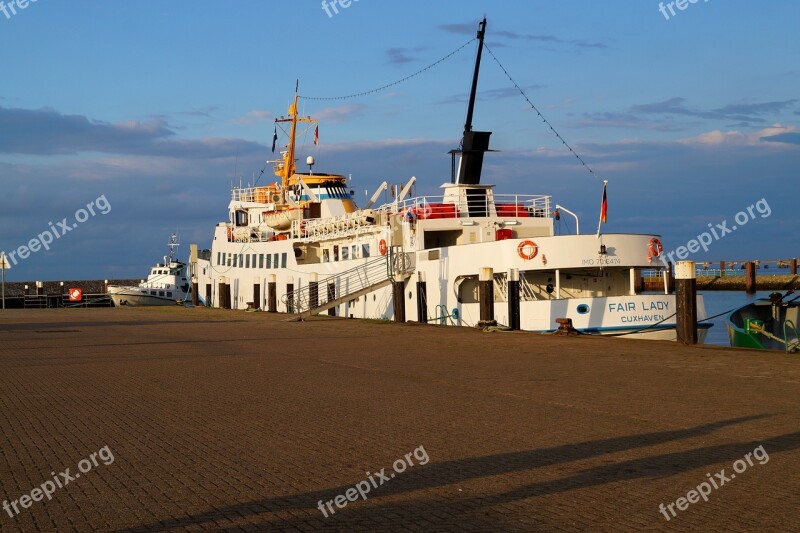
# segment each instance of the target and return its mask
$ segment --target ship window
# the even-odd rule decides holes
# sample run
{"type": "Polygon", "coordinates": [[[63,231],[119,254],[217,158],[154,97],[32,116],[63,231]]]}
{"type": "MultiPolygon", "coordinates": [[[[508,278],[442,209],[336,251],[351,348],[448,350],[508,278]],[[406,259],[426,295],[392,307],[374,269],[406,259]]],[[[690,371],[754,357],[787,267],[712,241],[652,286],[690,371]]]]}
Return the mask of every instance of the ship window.
{"type": "Polygon", "coordinates": [[[258,268],[261,269],[265,268],[264,267],[264,254],[259,254],[259,264],[258,268]]]}
{"type": "Polygon", "coordinates": [[[342,256],[342,260],[348,260],[349,258],[349,247],[345,246],[343,246],[341,250],[342,256]]]}
{"type": "Polygon", "coordinates": [[[279,255],[278,253],[274,253],[273,256],[273,263],[275,269],[279,268],[279,255]]]}
{"type": "Polygon", "coordinates": [[[239,267],[242,268],[244,267],[244,259],[243,254],[239,254],[239,267]]]}
{"type": "Polygon", "coordinates": [[[353,259],[357,258],[357,245],[352,245],[352,252],[351,256],[353,259]]]}
{"type": "Polygon", "coordinates": [[[151,295],[155,296],[157,293],[157,291],[150,291],[150,295],[151,295]]]}
{"type": "Polygon", "coordinates": [[[171,291],[168,291],[167,293],[167,297],[170,297],[171,298],[173,294],[171,291]]]}
{"type": "Polygon", "coordinates": [[[163,297],[164,295],[164,291],[159,291],[159,296],[163,297]]]}
{"type": "Polygon", "coordinates": [[[329,262],[330,260],[330,254],[328,249],[323,249],[322,252],[322,262],[329,262]]]}
{"type": "Polygon", "coordinates": [[[282,256],[281,268],[286,268],[287,266],[287,253],[283,253],[282,256]]]}
{"type": "Polygon", "coordinates": [[[370,257],[370,246],[367,242],[366,244],[362,244],[362,258],[366,258],[370,257]]]}
{"type": "Polygon", "coordinates": [[[338,245],[334,245],[333,248],[333,261],[339,261],[339,247],[338,245]]]}
{"type": "Polygon", "coordinates": [[[272,267],[272,254],[266,254],[266,267],[267,269],[271,269],[272,267]]]}
{"type": "Polygon", "coordinates": [[[218,252],[217,257],[217,264],[219,265],[221,264],[222,254],[221,252],[218,252]]]}
{"type": "Polygon", "coordinates": [[[252,268],[256,268],[257,256],[257,254],[252,254],[252,268]]]}
{"type": "Polygon", "coordinates": [[[237,267],[238,265],[238,254],[233,254],[233,267],[237,267]]]}
{"type": "Polygon", "coordinates": [[[230,254],[226,254],[226,264],[229,268],[231,265],[231,258],[230,254]]]}
{"type": "Polygon", "coordinates": [[[246,261],[246,268],[250,269],[250,256],[248,253],[245,257],[246,261]]]}

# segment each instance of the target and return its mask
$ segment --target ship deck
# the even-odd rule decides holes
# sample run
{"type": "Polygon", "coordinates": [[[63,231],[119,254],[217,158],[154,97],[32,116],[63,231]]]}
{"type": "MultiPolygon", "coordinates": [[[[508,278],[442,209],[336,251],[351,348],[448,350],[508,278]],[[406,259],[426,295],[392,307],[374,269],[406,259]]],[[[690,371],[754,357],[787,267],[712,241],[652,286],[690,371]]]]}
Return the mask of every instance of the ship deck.
{"type": "Polygon", "coordinates": [[[665,528],[681,531],[789,531],[797,526],[800,459],[800,359],[782,354],[604,338],[571,338],[326,318],[287,323],[285,315],[185,308],[82,309],[78,310],[7,311],[0,313],[0,431],[4,439],[0,461],[2,499],[15,501],[68,467],[76,474],[78,463],[106,445],[113,453],[114,463],[102,464],[12,518],[0,508],[0,530],[67,530],[198,531],[202,530],[481,531],[634,531],[665,528]],[[385,468],[387,473],[410,452],[414,464],[357,500],[326,518],[318,508],[385,468]],[[724,468],[729,481],[667,521],[658,506],[674,502],[724,468]],[[762,445],[770,461],[754,464],[732,478],[735,463],[762,445]],[[411,453],[423,446],[428,463],[411,453]]]}

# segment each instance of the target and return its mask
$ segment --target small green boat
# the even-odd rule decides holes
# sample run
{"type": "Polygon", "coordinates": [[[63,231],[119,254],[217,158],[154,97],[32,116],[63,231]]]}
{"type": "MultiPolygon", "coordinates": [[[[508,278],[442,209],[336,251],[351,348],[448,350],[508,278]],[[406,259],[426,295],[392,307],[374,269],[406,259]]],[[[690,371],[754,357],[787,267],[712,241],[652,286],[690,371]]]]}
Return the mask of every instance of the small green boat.
{"type": "Polygon", "coordinates": [[[791,291],[785,295],[778,293],[773,293],[767,298],[757,300],[732,312],[727,316],[726,323],[729,335],[731,347],[752,348],[770,350],[781,350],[791,354],[800,350],[800,340],[797,328],[800,318],[800,303],[796,303],[797,297],[789,301],[784,301],[785,297],[789,295],[791,291]]]}

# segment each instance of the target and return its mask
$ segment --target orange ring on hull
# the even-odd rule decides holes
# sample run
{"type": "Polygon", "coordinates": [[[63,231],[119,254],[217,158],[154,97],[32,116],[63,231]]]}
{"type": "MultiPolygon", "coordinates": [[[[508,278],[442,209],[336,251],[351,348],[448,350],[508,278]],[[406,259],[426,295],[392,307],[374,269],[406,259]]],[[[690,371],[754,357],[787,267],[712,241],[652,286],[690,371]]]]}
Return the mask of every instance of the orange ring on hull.
{"type": "Polygon", "coordinates": [[[379,250],[381,255],[386,255],[388,249],[386,241],[382,238],[379,243],[379,250]]]}
{"type": "Polygon", "coordinates": [[[538,252],[538,247],[534,241],[528,240],[523,240],[518,246],[518,254],[522,259],[527,260],[532,260],[537,256],[538,252]]]}
{"type": "Polygon", "coordinates": [[[654,258],[660,256],[663,250],[662,242],[657,238],[653,238],[649,241],[648,248],[650,256],[654,258]]]}

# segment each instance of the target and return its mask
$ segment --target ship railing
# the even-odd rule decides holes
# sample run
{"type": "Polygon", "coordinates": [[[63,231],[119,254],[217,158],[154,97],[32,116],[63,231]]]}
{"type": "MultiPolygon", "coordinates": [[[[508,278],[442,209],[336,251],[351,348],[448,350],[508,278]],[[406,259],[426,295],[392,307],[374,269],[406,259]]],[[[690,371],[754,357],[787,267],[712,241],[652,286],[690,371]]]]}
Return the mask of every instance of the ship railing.
{"type": "Polygon", "coordinates": [[[293,220],[290,232],[293,239],[320,239],[358,235],[374,229],[378,214],[369,210],[321,219],[293,220]]]}
{"type": "MultiPolygon", "coordinates": [[[[535,292],[524,275],[519,275],[519,281],[520,301],[534,301],[539,300],[535,292]]],[[[508,301],[508,277],[507,273],[494,273],[494,285],[495,285],[505,301],[508,301]]]]}
{"type": "Polygon", "coordinates": [[[518,219],[523,218],[548,218],[552,216],[550,196],[538,195],[497,194],[473,198],[462,196],[455,202],[449,201],[441,196],[423,196],[385,204],[378,209],[384,211],[401,214],[410,219],[439,219],[450,218],[497,217],[518,219]]]}
{"type": "Polygon", "coordinates": [[[413,272],[413,255],[402,251],[398,246],[395,250],[385,256],[376,258],[343,272],[319,279],[316,284],[310,283],[284,295],[281,300],[290,312],[299,313],[309,312],[337,301],[343,301],[354,295],[388,282],[397,274],[403,275],[413,272]]]}

